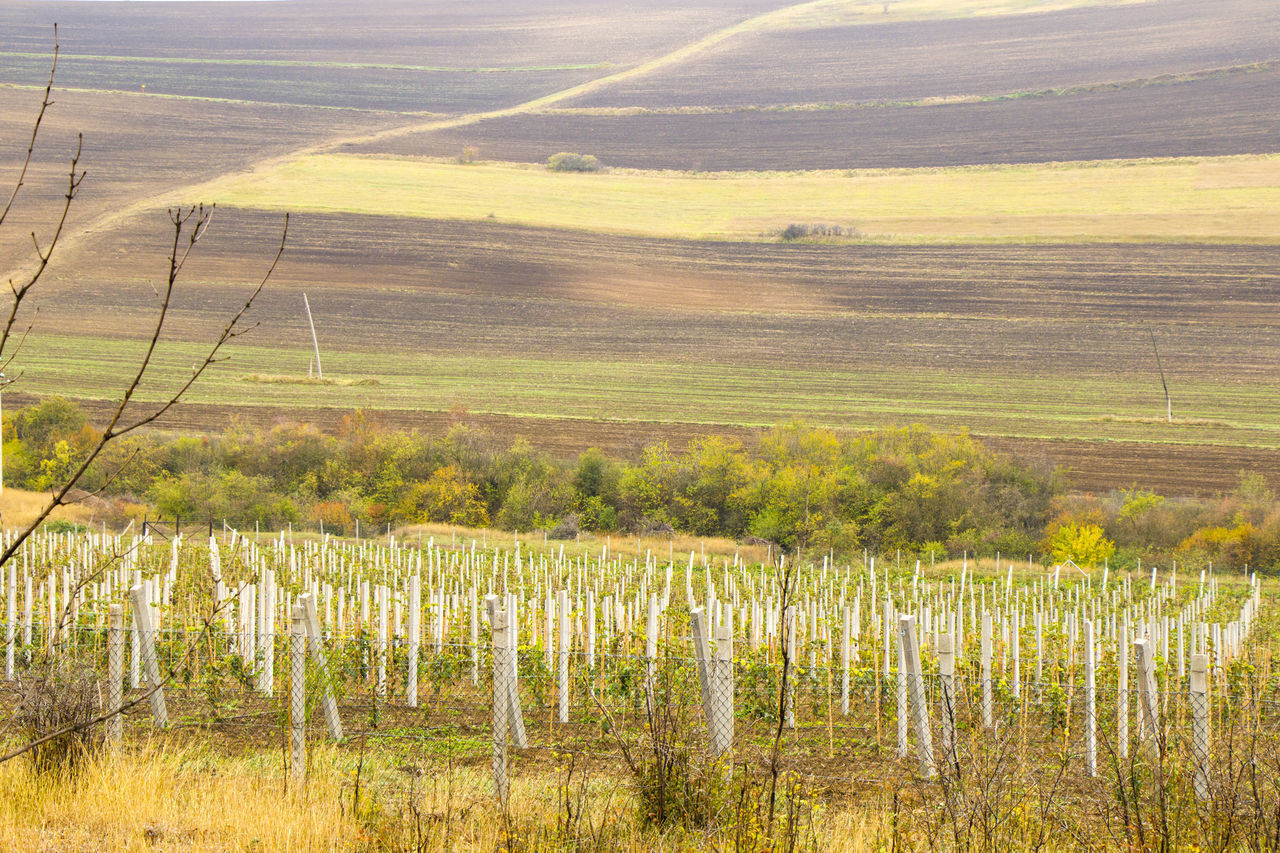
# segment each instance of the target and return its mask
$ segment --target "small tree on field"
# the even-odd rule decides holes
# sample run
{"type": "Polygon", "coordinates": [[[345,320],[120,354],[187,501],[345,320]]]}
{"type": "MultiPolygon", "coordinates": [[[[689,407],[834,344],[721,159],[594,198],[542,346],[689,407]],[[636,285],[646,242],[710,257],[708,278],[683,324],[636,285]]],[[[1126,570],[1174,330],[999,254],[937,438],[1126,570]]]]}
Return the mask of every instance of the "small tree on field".
{"type": "Polygon", "coordinates": [[[548,160],[548,168],[553,171],[570,172],[594,172],[601,171],[603,167],[599,160],[594,155],[565,152],[561,152],[551,156],[548,160]]]}

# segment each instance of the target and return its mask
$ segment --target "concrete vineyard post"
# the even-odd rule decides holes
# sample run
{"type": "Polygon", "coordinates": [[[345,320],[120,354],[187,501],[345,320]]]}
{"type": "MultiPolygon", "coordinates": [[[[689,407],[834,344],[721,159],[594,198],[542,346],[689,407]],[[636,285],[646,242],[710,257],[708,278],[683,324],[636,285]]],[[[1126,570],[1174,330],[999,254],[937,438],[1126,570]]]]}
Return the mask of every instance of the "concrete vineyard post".
{"type": "Polygon", "coordinates": [[[704,713],[710,738],[714,739],[715,725],[711,684],[711,661],[709,651],[705,610],[699,606],[690,612],[691,633],[704,713]]]}
{"type": "MultiPolygon", "coordinates": [[[[907,670],[904,644],[900,630],[891,633],[896,647],[897,672],[895,681],[896,717],[898,748],[898,757],[905,757],[909,751],[908,735],[909,723],[908,718],[909,714],[906,676],[907,670]]],[[[886,635],[886,643],[890,642],[890,636],[886,635]]]]}
{"type": "Polygon", "coordinates": [[[570,642],[570,622],[568,593],[561,589],[558,594],[557,610],[558,626],[557,648],[558,652],[557,673],[558,722],[565,725],[569,720],[569,664],[570,642]]]}
{"type": "Polygon", "coordinates": [[[849,716],[849,703],[851,644],[852,613],[847,606],[843,614],[843,626],[841,648],[841,716],[849,716]]]}
{"type": "Polygon", "coordinates": [[[906,680],[920,773],[923,778],[932,779],[936,773],[933,751],[930,722],[914,616],[905,615],[900,618],[899,642],[903,652],[901,656],[906,666],[906,680]]]}
{"type": "Polygon", "coordinates": [[[142,662],[150,692],[150,703],[154,724],[158,727],[167,726],[167,711],[154,643],[154,634],[152,627],[150,607],[143,585],[135,585],[130,590],[134,626],[139,645],[142,662]]]}
{"type": "Polygon", "coordinates": [[[993,725],[993,704],[992,681],[992,619],[990,613],[983,613],[981,624],[981,666],[980,675],[982,695],[981,700],[983,728],[991,729],[993,725]]]}
{"type": "Polygon", "coordinates": [[[1087,775],[1094,778],[1097,774],[1096,751],[1096,703],[1095,664],[1096,660],[1095,649],[1094,624],[1091,620],[1085,622],[1085,686],[1084,690],[1085,712],[1085,744],[1086,748],[1085,765],[1087,775]]]}
{"type": "Polygon", "coordinates": [[[1126,624],[1117,643],[1117,731],[1116,741],[1118,754],[1121,759],[1127,758],[1129,750],[1129,697],[1128,674],[1128,629],[1126,624]]]}
{"type": "Polygon", "coordinates": [[[785,650],[783,680],[786,684],[786,694],[784,698],[784,724],[787,729],[796,729],[795,706],[795,698],[796,690],[794,682],[795,658],[797,651],[796,626],[796,608],[793,604],[786,608],[784,615],[784,646],[785,650]]]}
{"type": "Polygon", "coordinates": [[[732,608],[726,608],[724,621],[716,629],[714,656],[712,661],[711,690],[714,725],[712,731],[712,757],[718,758],[730,752],[733,743],[734,719],[733,638],[732,608]]]}
{"type": "Polygon", "coordinates": [[[123,681],[124,675],[123,656],[124,652],[123,631],[123,607],[119,604],[113,604],[109,606],[108,623],[108,701],[107,710],[111,715],[107,722],[107,741],[113,745],[119,745],[122,739],[123,721],[120,711],[123,703],[123,681]]]}
{"type": "Polygon", "coordinates": [[[1149,639],[1141,638],[1134,641],[1135,654],[1139,692],[1139,712],[1142,718],[1141,739],[1153,760],[1159,760],[1160,752],[1160,744],[1159,711],[1157,702],[1153,651],[1149,639]]]}
{"type": "Polygon", "coordinates": [[[1210,799],[1209,753],[1210,749],[1208,655],[1204,654],[1191,654],[1189,693],[1192,714],[1193,738],[1192,742],[1195,767],[1194,785],[1197,798],[1203,802],[1210,799]]]}
{"type": "Polygon", "coordinates": [[[418,662],[420,651],[421,629],[421,577],[415,573],[410,578],[408,624],[408,657],[406,669],[406,704],[410,707],[418,707],[418,662]]]}
{"type": "Polygon", "coordinates": [[[15,676],[16,599],[17,579],[17,561],[10,561],[7,582],[6,611],[6,650],[5,659],[6,681],[13,681],[15,676]]]}
{"type": "Polygon", "coordinates": [[[323,710],[329,735],[334,740],[342,740],[343,731],[336,701],[333,693],[328,665],[318,618],[318,611],[314,594],[299,595],[298,604],[303,607],[304,617],[310,655],[315,663],[321,686],[323,710]]]}
{"type": "Polygon", "coordinates": [[[508,637],[507,614],[497,607],[497,597],[489,594],[486,598],[486,606],[491,626],[493,659],[492,723],[493,741],[493,757],[492,766],[496,797],[502,802],[506,802],[508,790],[507,769],[507,751],[509,708],[509,688],[507,682],[509,667],[508,657],[510,653],[508,637]]]}
{"type": "Polygon", "coordinates": [[[653,708],[655,671],[657,651],[657,629],[658,607],[656,594],[650,594],[648,601],[646,620],[646,634],[645,649],[646,675],[645,682],[646,700],[649,704],[650,712],[653,708]]]}
{"type": "Polygon", "coordinates": [[[302,784],[305,773],[305,736],[306,720],[305,716],[307,637],[305,607],[296,603],[291,611],[289,660],[290,668],[290,759],[291,775],[295,783],[302,784]]]}
{"type": "Polygon", "coordinates": [[[938,640],[938,656],[939,660],[942,748],[943,759],[948,768],[956,768],[955,739],[955,688],[954,679],[955,659],[953,635],[948,633],[940,636],[938,640]]]}

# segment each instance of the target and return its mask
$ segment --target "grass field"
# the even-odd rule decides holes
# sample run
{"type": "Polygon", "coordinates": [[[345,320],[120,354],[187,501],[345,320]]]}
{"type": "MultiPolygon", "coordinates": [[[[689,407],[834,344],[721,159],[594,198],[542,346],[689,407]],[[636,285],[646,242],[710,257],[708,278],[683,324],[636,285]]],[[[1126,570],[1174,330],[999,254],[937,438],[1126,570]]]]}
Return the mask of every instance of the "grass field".
{"type": "Polygon", "coordinates": [[[291,162],[214,194],[219,203],[252,208],[389,215],[471,221],[493,220],[531,226],[689,239],[772,239],[790,223],[835,225],[856,231],[860,239],[876,242],[1088,241],[1209,242],[1271,242],[1280,237],[1280,156],[959,168],[947,170],[757,174],[674,174],[623,172],[589,175],[553,173],[543,168],[500,164],[460,164],[324,154],[291,162]]]}

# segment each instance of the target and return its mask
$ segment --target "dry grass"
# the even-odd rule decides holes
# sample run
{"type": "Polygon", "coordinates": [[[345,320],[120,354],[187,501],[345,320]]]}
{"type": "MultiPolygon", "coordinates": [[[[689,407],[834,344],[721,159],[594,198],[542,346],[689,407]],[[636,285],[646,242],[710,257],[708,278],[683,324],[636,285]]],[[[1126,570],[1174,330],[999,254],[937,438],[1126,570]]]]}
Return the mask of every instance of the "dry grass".
{"type": "MultiPolygon", "coordinates": [[[[626,780],[598,775],[566,778],[561,770],[524,770],[513,775],[508,808],[504,812],[495,799],[486,768],[436,768],[420,776],[374,762],[362,768],[360,802],[354,802],[355,753],[321,746],[312,753],[306,791],[289,791],[279,753],[257,753],[232,758],[195,748],[149,746],[89,760],[75,779],[38,777],[23,760],[0,765],[0,850],[29,851],[327,851],[415,850],[424,851],[489,851],[512,849],[515,838],[524,850],[562,850],[576,838],[588,849],[634,851],[706,849],[703,834],[657,829],[642,822],[626,780]],[[565,790],[588,819],[565,830],[562,809],[565,790]]],[[[825,849],[870,850],[887,836],[884,817],[866,812],[839,812],[826,821],[825,849]]]]}
{"type": "Polygon", "coordinates": [[[468,546],[473,539],[477,543],[499,542],[514,543],[516,535],[526,548],[531,544],[538,548],[544,547],[556,552],[562,545],[566,554],[574,556],[581,554],[598,556],[606,545],[611,555],[642,557],[648,551],[662,561],[672,556],[679,563],[693,553],[697,562],[701,555],[723,558],[738,553],[744,562],[753,563],[768,562],[770,550],[767,545],[741,544],[724,537],[701,537],[683,534],[665,535],[592,534],[584,532],[575,540],[544,539],[542,531],[516,533],[443,524],[428,523],[397,528],[393,531],[399,539],[422,538],[425,543],[430,536],[439,544],[459,544],[468,546]]]}
{"type": "MultiPolygon", "coordinates": [[[[0,495],[0,527],[7,529],[22,528],[28,526],[48,503],[49,499],[48,494],[6,487],[0,495]]],[[[51,514],[51,520],[63,520],[81,524],[90,523],[94,518],[94,512],[91,507],[83,504],[74,504],[69,506],[59,507],[51,514]]]]}

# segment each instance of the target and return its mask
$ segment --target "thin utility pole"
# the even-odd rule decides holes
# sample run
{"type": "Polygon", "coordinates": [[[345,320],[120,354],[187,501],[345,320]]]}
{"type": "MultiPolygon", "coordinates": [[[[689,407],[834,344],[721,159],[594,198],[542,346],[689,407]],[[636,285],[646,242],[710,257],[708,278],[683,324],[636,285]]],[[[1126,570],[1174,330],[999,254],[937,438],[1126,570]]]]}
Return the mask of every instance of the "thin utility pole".
{"type": "Polygon", "coordinates": [[[304,291],[303,298],[313,343],[315,358],[316,371],[319,379],[323,381],[323,373],[320,361],[320,357],[313,319],[311,313],[307,296],[304,291]]]}
{"type": "MultiPolygon", "coordinates": [[[[1165,366],[1160,364],[1160,347],[1156,347],[1156,332],[1148,324],[1147,333],[1151,335],[1151,348],[1156,351],[1156,365],[1160,370],[1160,384],[1165,387],[1165,414],[1170,424],[1174,422],[1174,401],[1170,400],[1169,395],[1169,383],[1165,382],[1165,366]]],[[[315,351],[319,354],[319,349],[315,351]]]]}

